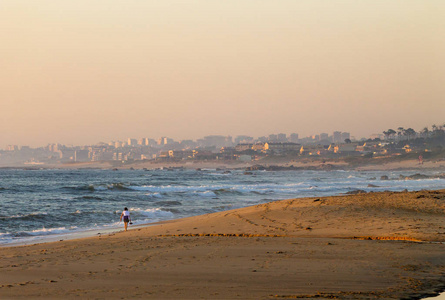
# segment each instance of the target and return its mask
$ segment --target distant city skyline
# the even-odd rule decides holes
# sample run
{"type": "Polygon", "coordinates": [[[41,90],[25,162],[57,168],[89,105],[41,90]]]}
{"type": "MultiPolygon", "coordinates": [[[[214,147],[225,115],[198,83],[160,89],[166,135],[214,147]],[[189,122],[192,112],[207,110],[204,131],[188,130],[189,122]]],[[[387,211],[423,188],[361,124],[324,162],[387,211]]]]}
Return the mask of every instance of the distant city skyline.
{"type": "Polygon", "coordinates": [[[6,167],[17,166],[27,166],[58,165],[68,163],[97,163],[101,164],[106,162],[119,165],[136,163],[183,162],[187,163],[201,161],[217,161],[221,163],[258,161],[268,157],[299,157],[336,158],[352,156],[368,159],[377,156],[383,157],[422,153],[428,156],[441,154],[445,140],[445,126],[432,125],[430,131],[427,127],[417,132],[411,128],[398,127],[397,130],[389,129],[381,134],[376,134],[369,139],[357,140],[348,132],[334,131],[331,135],[324,133],[300,138],[297,133],[288,134],[280,133],[257,137],[243,135],[234,137],[230,136],[212,135],[193,140],[184,140],[178,141],[164,136],[157,139],[145,138],[129,138],[125,141],[111,141],[107,143],[74,146],[55,143],[42,147],[33,148],[28,146],[8,145],[5,150],[0,150],[0,166],[6,167]]]}
{"type": "Polygon", "coordinates": [[[33,144],[29,142],[22,143],[9,143],[2,145],[0,143],[0,149],[7,149],[9,146],[30,147],[34,148],[45,147],[49,145],[56,144],[78,147],[93,145],[96,145],[102,143],[108,144],[112,142],[121,143],[126,143],[130,140],[136,144],[138,144],[141,139],[147,140],[158,141],[158,139],[166,139],[177,142],[184,141],[197,141],[204,138],[212,136],[220,136],[231,137],[235,143],[236,137],[251,137],[255,140],[263,138],[269,138],[270,136],[284,134],[289,141],[292,135],[296,134],[299,140],[310,139],[310,138],[322,140],[329,138],[336,142],[344,141],[346,133],[346,138],[356,139],[357,141],[365,139],[373,139],[377,137],[384,137],[384,131],[388,129],[392,129],[397,131],[398,128],[402,128],[406,129],[411,128],[417,132],[421,132],[426,127],[431,130],[432,126],[445,127],[445,122],[438,122],[435,124],[426,125],[421,128],[412,128],[412,126],[399,126],[399,125],[377,131],[372,131],[373,133],[366,136],[359,136],[354,134],[350,131],[328,130],[320,132],[314,132],[307,135],[303,135],[297,132],[284,133],[284,131],[267,134],[258,135],[240,134],[236,135],[228,134],[208,134],[194,138],[190,137],[180,138],[180,139],[165,135],[155,136],[149,136],[145,135],[141,136],[132,135],[125,137],[112,137],[107,140],[98,140],[87,143],[74,143],[69,141],[69,139],[53,140],[39,144],[33,144]]]}
{"type": "Polygon", "coordinates": [[[103,1],[2,0],[0,7],[0,147],[13,144],[37,147],[57,142],[65,144],[84,145],[131,137],[170,137],[176,140],[195,139],[208,135],[244,135],[259,136],[282,132],[288,134],[296,132],[303,136],[335,131],[347,131],[357,138],[365,137],[401,126],[420,130],[435,123],[443,125],[445,112],[445,38],[442,31],[445,26],[445,2],[440,0],[422,1],[358,1],[352,0],[328,1],[310,0],[254,1],[155,0],[103,1]]]}
{"type": "MultiPolygon", "coordinates": [[[[344,137],[348,138],[353,137],[349,132],[334,131],[330,133],[316,133],[306,136],[301,136],[295,132],[288,134],[280,132],[257,136],[249,135],[225,135],[211,134],[195,138],[177,139],[165,136],[156,137],[140,136],[132,136],[125,138],[115,138],[107,141],[103,140],[97,141],[92,143],[82,144],[65,143],[58,141],[52,141],[42,145],[18,144],[10,144],[6,145],[7,149],[10,146],[29,147],[36,148],[41,147],[45,147],[58,144],[61,145],[78,147],[96,145],[101,143],[108,144],[114,143],[118,144],[139,145],[141,144],[148,145],[149,140],[152,143],[159,143],[160,140],[164,141],[168,141],[168,143],[174,142],[191,141],[198,141],[204,139],[208,139],[212,137],[230,137],[232,141],[236,144],[238,139],[243,137],[248,138],[252,138],[252,140],[257,140],[262,139],[266,141],[274,141],[274,135],[277,140],[283,140],[282,134],[287,141],[291,141],[293,139],[301,140],[308,139],[315,139],[316,136],[320,141],[324,138],[334,139],[337,143],[340,140],[339,137],[344,137]],[[341,135],[336,136],[336,133],[341,135]]],[[[167,144],[167,142],[162,142],[162,144],[167,144]]],[[[5,149],[4,147],[0,149],[5,149]]],[[[380,135],[384,135],[380,133],[380,135]]]]}
{"type": "MultiPolygon", "coordinates": [[[[173,143],[186,143],[190,142],[197,143],[204,141],[217,140],[224,138],[234,144],[245,143],[263,143],[267,141],[272,142],[284,142],[301,143],[305,144],[320,141],[335,143],[341,143],[348,139],[354,141],[360,141],[379,138],[384,140],[386,136],[386,131],[378,132],[365,137],[356,136],[347,131],[339,131],[325,132],[313,133],[309,135],[301,135],[297,132],[289,133],[278,132],[265,135],[253,136],[255,135],[227,135],[211,134],[195,138],[176,139],[165,135],[159,137],[139,136],[130,136],[126,138],[113,138],[107,141],[103,140],[90,143],[82,144],[65,143],[60,141],[52,141],[42,145],[20,144],[8,144],[4,147],[0,147],[0,149],[12,150],[11,148],[29,147],[33,148],[50,147],[59,145],[73,147],[83,147],[103,144],[112,145],[118,148],[127,145],[131,146],[142,145],[144,146],[165,145],[173,143]]],[[[436,124],[430,126],[425,126],[418,130],[410,127],[405,128],[401,126],[394,127],[395,134],[402,135],[407,134],[402,131],[410,130],[417,134],[421,135],[426,128],[432,132],[436,124]]],[[[438,123],[437,128],[444,129],[445,123],[438,123]]]]}

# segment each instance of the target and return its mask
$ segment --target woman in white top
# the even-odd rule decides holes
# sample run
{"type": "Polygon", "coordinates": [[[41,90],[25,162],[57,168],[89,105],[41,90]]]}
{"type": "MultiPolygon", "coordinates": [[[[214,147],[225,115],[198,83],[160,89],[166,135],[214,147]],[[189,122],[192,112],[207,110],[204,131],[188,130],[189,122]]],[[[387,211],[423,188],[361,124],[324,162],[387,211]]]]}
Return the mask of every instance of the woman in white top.
{"type": "Polygon", "coordinates": [[[128,223],[131,222],[130,214],[127,207],[125,207],[123,212],[122,213],[120,217],[120,220],[121,222],[123,218],[124,223],[125,231],[127,231],[128,223]]]}

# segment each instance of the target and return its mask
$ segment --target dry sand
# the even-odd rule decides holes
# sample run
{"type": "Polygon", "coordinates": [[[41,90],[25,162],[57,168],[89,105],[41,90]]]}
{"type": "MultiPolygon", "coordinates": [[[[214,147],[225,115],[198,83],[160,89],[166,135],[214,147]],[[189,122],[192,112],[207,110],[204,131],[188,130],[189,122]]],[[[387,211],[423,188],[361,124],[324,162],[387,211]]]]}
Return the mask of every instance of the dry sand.
{"type": "Polygon", "coordinates": [[[383,171],[400,170],[443,170],[445,167],[445,160],[425,160],[424,164],[419,164],[418,160],[406,160],[386,162],[382,162],[377,157],[373,164],[360,164],[356,166],[350,166],[347,162],[326,159],[324,163],[319,159],[305,159],[293,160],[285,157],[283,158],[277,157],[263,160],[247,162],[235,161],[199,161],[161,162],[143,161],[126,164],[118,164],[111,162],[95,162],[73,163],[66,164],[44,165],[38,167],[52,168],[75,169],[91,168],[104,169],[128,169],[132,168],[139,169],[150,169],[176,167],[181,167],[191,169],[195,169],[199,168],[204,169],[208,168],[211,169],[219,168],[224,169],[240,169],[249,167],[255,165],[260,165],[269,166],[273,165],[282,166],[292,166],[300,168],[320,167],[325,164],[331,165],[340,169],[354,169],[360,171],[379,170],[383,171]]]}
{"type": "Polygon", "coordinates": [[[364,165],[354,168],[359,171],[380,170],[384,171],[401,170],[443,170],[445,167],[445,160],[426,160],[423,164],[419,164],[418,160],[405,160],[382,163],[379,163],[377,159],[375,164],[364,165]]]}
{"type": "Polygon", "coordinates": [[[309,299],[313,298],[366,299],[416,299],[434,294],[445,287],[445,245],[437,242],[445,242],[445,190],[435,191],[372,193],[358,195],[315,198],[292,199],[229,211],[166,222],[152,226],[88,238],[25,246],[0,248],[0,299],[60,298],[113,299],[141,298],[160,299],[283,299],[292,298],[309,299]]]}

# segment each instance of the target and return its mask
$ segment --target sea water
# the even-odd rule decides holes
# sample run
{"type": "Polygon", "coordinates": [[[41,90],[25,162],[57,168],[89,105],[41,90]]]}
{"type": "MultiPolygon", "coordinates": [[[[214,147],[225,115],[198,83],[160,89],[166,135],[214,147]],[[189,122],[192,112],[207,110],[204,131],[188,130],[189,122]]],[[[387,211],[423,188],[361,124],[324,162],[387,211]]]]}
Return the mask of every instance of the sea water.
{"type": "MultiPolygon", "coordinates": [[[[445,179],[399,180],[400,175],[411,175],[419,171],[256,171],[246,174],[241,170],[150,170],[21,170],[1,169],[0,174],[0,246],[16,242],[28,242],[59,235],[122,227],[119,218],[124,207],[128,207],[134,224],[143,224],[216,212],[284,199],[304,197],[316,197],[338,195],[358,189],[368,191],[393,191],[431,189],[445,189],[445,179]],[[394,180],[379,180],[383,174],[394,180]],[[378,187],[368,187],[369,183],[378,187]]],[[[423,170],[422,174],[434,175],[439,172],[423,170]]]]}

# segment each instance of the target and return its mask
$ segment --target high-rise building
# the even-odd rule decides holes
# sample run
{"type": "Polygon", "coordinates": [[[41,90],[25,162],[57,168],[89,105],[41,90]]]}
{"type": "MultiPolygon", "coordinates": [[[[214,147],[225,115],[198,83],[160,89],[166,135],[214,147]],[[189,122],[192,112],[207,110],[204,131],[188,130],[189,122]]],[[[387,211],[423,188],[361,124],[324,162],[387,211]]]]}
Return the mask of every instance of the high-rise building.
{"type": "Polygon", "coordinates": [[[149,139],[147,138],[142,138],[138,140],[138,145],[145,146],[149,146],[149,139]]]}
{"type": "Polygon", "coordinates": [[[15,151],[19,150],[19,147],[16,145],[9,145],[6,147],[6,151],[15,151]]]}
{"type": "Polygon", "coordinates": [[[321,140],[320,139],[320,135],[313,135],[311,136],[312,140],[317,141],[321,140]]]}
{"type": "Polygon", "coordinates": [[[339,143],[343,142],[342,139],[342,133],[339,131],[334,131],[333,134],[333,142],[335,143],[339,143]]]}
{"type": "Polygon", "coordinates": [[[341,139],[343,143],[346,139],[350,139],[350,133],[348,132],[343,132],[341,135],[341,139]]]}
{"type": "Polygon", "coordinates": [[[58,152],[60,149],[61,145],[59,144],[49,144],[48,147],[48,151],[53,152],[58,152]]]}
{"type": "Polygon", "coordinates": [[[275,134],[271,134],[268,136],[268,140],[272,142],[277,142],[278,140],[278,136],[275,134]]]}
{"type": "Polygon", "coordinates": [[[298,142],[299,138],[299,135],[296,133],[292,133],[289,138],[289,141],[294,143],[298,142]]]}
{"type": "Polygon", "coordinates": [[[77,162],[84,162],[89,160],[89,151],[87,150],[76,150],[74,153],[74,161],[77,162]]]}
{"type": "Polygon", "coordinates": [[[280,142],[286,142],[288,141],[287,138],[286,134],[282,133],[278,133],[280,134],[277,134],[277,140],[280,142]]]}
{"type": "Polygon", "coordinates": [[[320,133],[320,140],[329,140],[329,135],[326,133],[320,133]]]}
{"type": "Polygon", "coordinates": [[[250,136],[242,135],[237,136],[234,140],[235,144],[245,143],[249,143],[253,142],[254,138],[250,136]]]}
{"type": "Polygon", "coordinates": [[[165,145],[173,143],[174,141],[173,139],[166,137],[162,137],[158,139],[157,144],[160,145],[165,145]]]}
{"type": "Polygon", "coordinates": [[[137,142],[137,140],[135,139],[128,138],[128,143],[127,141],[128,146],[136,146],[137,142]]]}

